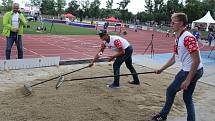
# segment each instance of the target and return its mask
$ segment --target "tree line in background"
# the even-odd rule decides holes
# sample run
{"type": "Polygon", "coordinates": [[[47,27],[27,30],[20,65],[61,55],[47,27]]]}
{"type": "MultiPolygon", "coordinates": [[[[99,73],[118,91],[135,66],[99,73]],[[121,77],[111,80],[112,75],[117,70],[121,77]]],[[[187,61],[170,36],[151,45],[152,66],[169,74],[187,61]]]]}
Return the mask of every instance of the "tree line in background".
{"type": "MultiPolygon", "coordinates": [[[[143,5],[145,9],[145,11],[139,12],[135,15],[128,11],[127,6],[130,2],[130,0],[121,0],[121,1],[117,3],[119,7],[115,9],[111,8],[113,7],[113,0],[107,0],[106,3],[106,8],[100,8],[101,2],[101,0],[95,0],[91,2],[89,0],[85,0],[81,2],[78,0],[72,0],[66,5],[69,6],[65,8],[66,4],[66,0],[31,0],[31,4],[33,5],[40,6],[40,8],[41,14],[50,15],[61,15],[65,13],[71,13],[77,17],[80,18],[92,18],[97,19],[106,18],[112,16],[116,17],[117,18],[126,22],[136,22],[137,19],[141,22],[153,21],[159,23],[157,24],[169,22],[170,20],[170,16],[175,12],[184,12],[188,15],[189,19],[189,22],[193,22],[192,21],[200,18],[208,12],[209,10],[214,18],[215,12],[215,0],[184,0],[185,2],[184,4],[178,0],[167,0],[167,2],[164,2],[164,0],[145,0],[145,6],[143,5]]],[[[11,9],[11,6],[12,0],[2,0],[2,6],[0,6],[0,10],[2,11],[11,9]]]]}

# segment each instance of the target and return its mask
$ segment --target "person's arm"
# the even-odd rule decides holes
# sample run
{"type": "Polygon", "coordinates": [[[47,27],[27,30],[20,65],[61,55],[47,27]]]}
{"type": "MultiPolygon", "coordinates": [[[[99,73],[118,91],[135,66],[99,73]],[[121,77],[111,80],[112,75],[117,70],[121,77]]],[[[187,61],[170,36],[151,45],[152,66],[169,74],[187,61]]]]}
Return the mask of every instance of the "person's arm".
{"type": "Polygon", "coordinates": [[[121,56],[125,54],[125,50],[121,47],[119,49],[118,47],[118,52],[114,55],[113,56],[109,56],[108,62],[112,61],[114,58],[121,56]]]}
{"type": "Polygon", "coordinates": [[[193,61],[192,65],[191,66],[191,70],[190,70],[188,75],[185,81],[181,84],[181,88],[182,90],[186,90],[192,80],[196,73],[199,65],[200,63],[200,58],[199,51],[194,51],[196,52],[191,53],[191,57],[193,61]]]}
{"type": "Polygon", "coordinates": [[[159,70],[156,70],[156,74],[159,74],[169,67],[173,65],[175,62],[175,54],[173,54],[171,58],[168,60],[166,64],[162,66],[159,70]]]}
{"type": "Polygon", "coordinates": [[[102,43],[100,49],[96,55],[95,54],[94,58],[89,65],[89,67],[92,67],[97,60],[101,57],[106,47],[104,43],[102,43]]]}
{"type": "Polygon", "coordinates": [[[23,14],[21,12],[19,18],[20,24],[25,25],[27,24],[27,22],[23,14]]]}
{"type": "Polygon", "coordinates": [[[10,19],[9,21],[9,14],[7,12],[3,17],[3,24],[4,28],[5,28],[12,31],[13,29],[12,25],[10,24],[9,23],[10,19]]]}
{"type": "Polygon", "coordinates": [[[187,38],[189,39],[185,39],[185,43],[184,44],[188,51],[189,51],[192,61],[192,63],[191,68],[187,77],[185,81],[181,84],[181,88],[182,90],[186,90],[192,80],[196,73],[199,65],[200,64],[200,60],[199,49],[197,42],[194,37],[193,39],[192,38],[192,37],[187,38]],[[191,41],[191,40],[195,39],[194,40],[196,41],[191,41]],[[191,45],[193,46],[190,46],[191,45]]]}

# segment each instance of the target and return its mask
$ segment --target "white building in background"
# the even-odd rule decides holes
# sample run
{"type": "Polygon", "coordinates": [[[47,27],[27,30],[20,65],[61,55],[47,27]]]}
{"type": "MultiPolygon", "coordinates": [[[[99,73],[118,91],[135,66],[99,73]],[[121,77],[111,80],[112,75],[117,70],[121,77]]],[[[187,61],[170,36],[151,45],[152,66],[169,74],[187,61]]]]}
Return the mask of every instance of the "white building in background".
{"type": "Polygon", "coordinates": [[[27,13],[28,13],[32,15],[39,14],[40,12],[40,6],[32,6],[30,3],[26,3],[24,8],[24,12],[27,13]]]}
{"type": "Polygon", "coordinates": [[[31,0],[13,0],[13,2],[18,3],[20,4],[20,8],[24,10],[25,13],[32,15],[39,14],[40,12],[40,6],[35,6],[31,5],[31,0]]]}

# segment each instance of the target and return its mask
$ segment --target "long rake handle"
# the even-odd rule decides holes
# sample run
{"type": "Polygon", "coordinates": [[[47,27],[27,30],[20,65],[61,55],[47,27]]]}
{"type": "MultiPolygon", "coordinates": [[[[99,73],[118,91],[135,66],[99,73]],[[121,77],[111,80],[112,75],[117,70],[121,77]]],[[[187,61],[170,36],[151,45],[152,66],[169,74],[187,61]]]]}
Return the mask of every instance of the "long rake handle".
{"type": "Polygon", "coordinates": [[[115,77],[118,76],[125,76],[139,74],[137,75],[142,74],[146,74],[155,73],[153,70],[152,72],[148,72],[136,73],[127,74],[113,75],[103,76],[89,77],[83,78],[79,78],[67,80],[64,81],[69,81],[82,80],[94,79],[101,78],[115,77]]]}
{"type": "Polygon", "coordinates": [[[33,87],[40,84],[53,80],[59,78],[60,76],[64,76],[70,74],[84,69],[89,67],[90,66],[87,66],[83,67],[79,69],[72,71],[62,75],[60,75],[56,77],[54,77],[50,79],[44,81],[31,85],[31,87],[33,87]]]}

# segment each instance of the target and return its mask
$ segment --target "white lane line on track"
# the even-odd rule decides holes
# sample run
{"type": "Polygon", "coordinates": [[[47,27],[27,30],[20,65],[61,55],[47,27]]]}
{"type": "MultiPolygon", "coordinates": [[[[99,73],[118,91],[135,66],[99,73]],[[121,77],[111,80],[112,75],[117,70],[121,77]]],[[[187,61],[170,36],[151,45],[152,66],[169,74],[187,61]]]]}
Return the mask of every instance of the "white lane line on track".
{"type": "MultiPolygon", "coordinates": [[[[52,43],[46,42],[42,42],[45,43],[46,43],[50,45],[58,47],[62,49],[66,49],[64,50],[68,49],[78,53],[79,51],[72,49],[60,46],[61,45],[56,45],[52,43]]],[[[82,53],[84,56],[90,56],[88,54],[82,53]]],[[[79,41],[81,41],[80,39],[79,41]]],[[[59,41],[60,41],[60,40],[59,39],[59,41]]],[[[51,54],[50,53],[50,55],[51,55],[51,54]]]]}
{"type": "Polygon", "coordinates": [[[23,48],[23,49],[29,51],[34,54],[37,55],[41,56],[42,57],[46,57],[35,52],[24,47],[23,48]]]}

